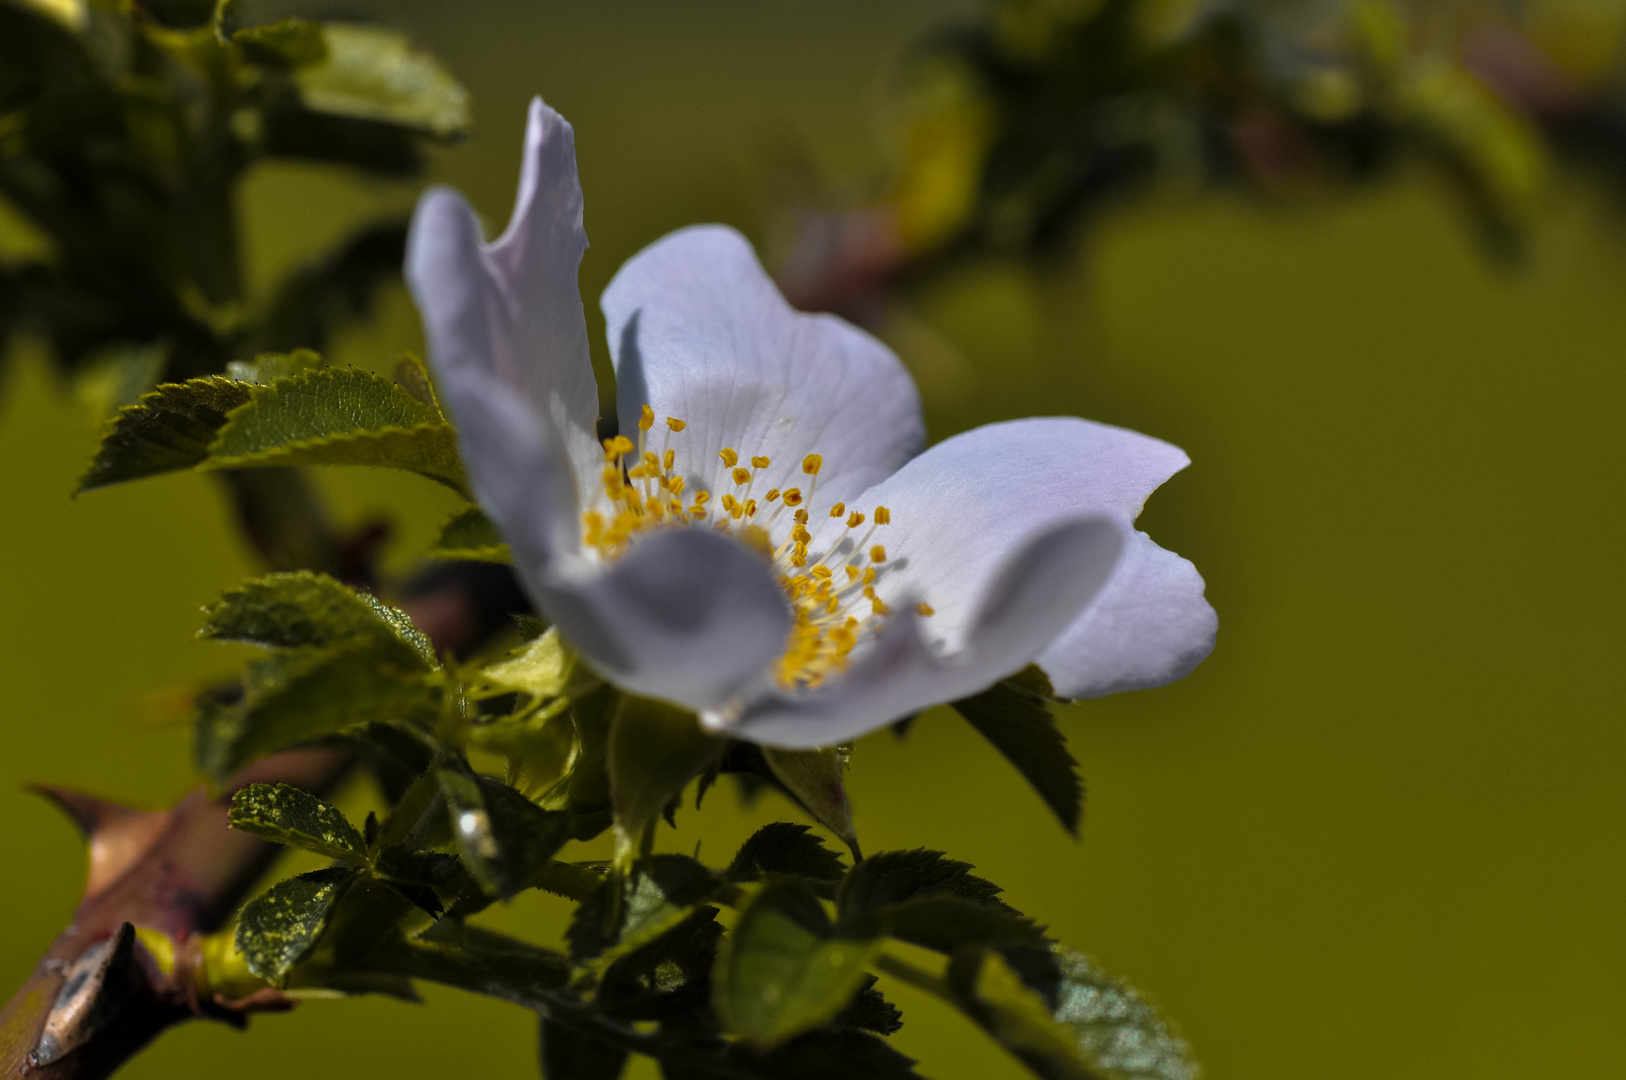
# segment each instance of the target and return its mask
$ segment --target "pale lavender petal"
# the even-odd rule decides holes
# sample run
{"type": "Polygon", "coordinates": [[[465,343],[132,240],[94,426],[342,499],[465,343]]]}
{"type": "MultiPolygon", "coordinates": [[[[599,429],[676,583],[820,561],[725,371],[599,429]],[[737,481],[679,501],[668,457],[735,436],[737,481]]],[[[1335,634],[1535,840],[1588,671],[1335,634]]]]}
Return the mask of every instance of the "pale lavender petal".
{"type": "Polygon", "coordinates": [[[853,496],[893,472],[919,450],[924,433],[918,394],[908,373],[887,346],[835,316],[800,314],[787,304],[742,235],[722,226],[701,226],[673,233],[640,252],[623,266],[601,298],[618,382],[617,406],[626,433],[646,403],[663,419],[669,415],[686,421],[689,428],[669,440],[690,489],[730,492],[717,453],[728,446],[747,460],[759,454],[771,460],[755,491],[809,485],[799,467],[805,455],[817,452],[824,460],[817,482],[824,504],[853,496]]]}

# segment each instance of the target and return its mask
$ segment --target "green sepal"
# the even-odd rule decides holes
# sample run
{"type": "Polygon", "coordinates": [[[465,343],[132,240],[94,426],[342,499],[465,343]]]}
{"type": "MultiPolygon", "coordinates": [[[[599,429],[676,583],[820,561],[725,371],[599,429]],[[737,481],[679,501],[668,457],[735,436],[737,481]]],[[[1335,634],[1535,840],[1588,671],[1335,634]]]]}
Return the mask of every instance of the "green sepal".
{"type": "Polygon", "coordinates": [[[1060,948],[1052,956],[1057,978],[1047,993],[1031,987],[996,949],[968,947],[956,953],[947,967],[946,982],[957,1005],[974,1021],[1043,1080],[1194,1080],[1199,1071],[1184,1041],[1134,989],[1101,973],[1086,957],[1060,948]]]}
{"type": "Polygon", "coordinates": [[[693,713],[662,702],[624,694],[611,721],[606,757],[617,838],[618,861],[628,862],[649,838],[653,825],[686,785],[721,758],[726,742],[706,732],[693,713]]]}
{"type": "Polygon", "coordinates": [[[744,843],[724,872],[725,879],[731,881],[751,881],[766,875],[794,876],[809,879],[820,894],[833,899],[835,886],[848,871],[838,854],[827,849],[818,836],[812,833],[809,826],[799,823],[775,822],[761,828],[744,843]]]}
{"type": "Polygon", "coordinates": [[[608,960],[628,953],[656,939],[686,919],[716,893],[719,883],[708,868],[687,856],[664,854],[641,859],[624,875],[611,877],[579,905],[566,934],[572,958],[579,962],[596,959],[608,960]]]}
{"type": "Polygon", "coordinates": [[[978,694],[952,703],[952,707],[1018,769],[1070,833],[1077,836],[1082,814],[1083,788],[1076,763],[1050,711],[1049,702],[1055,699],[1047,677],[1034,665],[978,694]]]}
{"type": "Polygon", "coordinates": [[[849,847],[855,860],[862,858],[843,779],[851,748],[841,746],[810,750],[790,750],[773,747],[762,747],[763,757],[774,776],[815,819],[849,847]]]}
{"type": "Polygon", "coordinates": [[[277,842],[357,864],[367,864],[368,855],[364,838],[338,809],[313,795],[291,785],[255,783],[234,793],[228,814],[229,826],[277,842]]]}
{"type": "Polygon", "coordinates": [[[252,972],[273,985],[282,985],[290,969],[312,951],[327,926],[337,903],[349,887],[357,880],[358,872],[348,868],[329,868],[300,875],[280,882],[245,905],[239,916],[235,933],[236,946],[252,972]]]}
{"type": "Polygon", "coordinates": [[[434,544],[427,553],[429,557],[447,560],[480,561],[508,564],[512,562],[512,552],[492,521],[477,507],[471,506],[458,511],[444,523],[434,544]]]}
{"type": "Polygon", "coordinates": [[[532,885],[535,875],[565,843],[576,837],[577,822],[568,812],[544,810],[498,779],[473,773],[466,765],[458,762],[441,765],[437,773],[464,865],[490,896],[505,899],[532,885]]]}
{"type": "Polygon", "coordinates": [[[838,936],[819,898],[801,882],[782,878],[765,884],[745,907],[718,956],[713,988],[717,1011],[730,1031],[756,1046],[772,1046],[798,1034],[826,1024],[846,1008],[866,985],[867,969],[873,962],[879,947],[878,939],[838,936]]]}
{"type": "Polygon", "coordinates": [[[432,671],[440,667],[433,645],[404,612],[385,604],[369,593],[351,588],[321,573],[299,571],[261,576],[224,593],[216,603],[205,609],[205,622],[197,636],[214,640],[235,641],[273,648],[326,647],[357,640],[374,646],[381,658],[414,670],[432,671]]]}
{"type": "Polygon", "coordinates": [[[422,401],[394,382],[360,368],[316,368],[257,389],[249,399],[231,412],[210,449],[204,467],[214,469],[298,465],[345,465],[398,468],[431,478],[467,496],[467,482],[457,450],[456,432],[436,407],[422,401]]]}
{"type": "Polygon", "coordinates": [[[584,1033],[580,1029],[549,1019],[545,1013],[540,1020],[539,1036],[541,1072],[544,1080],[617,1080],[624,1070],[630,1052],[625,1048],[584,1033]]]}
{"type": "Polygon", "coordinates": [[[179,383],[163,384],[117,412],[89,467],[79,481],[77,493],[126,481],[197,466],[204,461],[228,414],[248,402],[253,388],[222,376],[208,376],[179,383]]]}

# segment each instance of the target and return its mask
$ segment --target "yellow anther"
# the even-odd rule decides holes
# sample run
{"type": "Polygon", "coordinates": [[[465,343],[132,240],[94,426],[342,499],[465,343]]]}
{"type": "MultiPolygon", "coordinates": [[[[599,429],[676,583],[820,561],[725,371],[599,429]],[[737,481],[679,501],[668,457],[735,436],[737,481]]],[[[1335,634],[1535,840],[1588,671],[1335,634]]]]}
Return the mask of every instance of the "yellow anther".
{"type": "Polygon", "coordinates": [[[603,470],[601,476],[607,490],[613,491],[619,489],[622,481],[622,474],[620,469],[614,465],[607,465],[603,470]]]}
{"type": "Polygon", "coordinates": [[[891,517],[889,508],[882,506],[876,506],[873,517],[876,525],[885,525],[890,524],[891,517]]]}
{"type": "Polygon", "coordinates": [[[886,559],[886,551],[884,545],[875,545],[870,548],[869,556],[872,562],[879,563],[884,563],[886,559]]]}
{"type": "Polygon", "coordinates": [[[803,497],[801,491],[795,487],[784,491],[782,495],[786,505],[794,507],[801,504],[803,497]]]}
{"type": "Polygon", "coordinates": [[[670,479],[669,485],[671,492],[675,495],[680,495],[684,489],[685,485],[684,479],[680,476],[675,476],[670,479]]]}
{"type": "Polygon", "coordinates": [[[639,429],[646,432],[652,429],[655,421],[655,416],[651,407],[646,404],[642,408],[638,424],[639,429]]]}
{"type": "Polygon", "coordinates": [[[805,567],[807,563],[807,557],[804,545],[797,545],[792,554],[791,559],[792,565],[799,568],[805,567]]]}
{"type": "Polygon", "coordinates": [[[917,614],[923,617],[929,617],[935,613],[933,608],[928,604],[923,601],[915,604],[915,610],[917,614]]]}
{"type": "Polygon", "coordinates": [[[718,454],[726,467],[731,469],[738,464],[739,456],[737,451],[731,448],[724,447],[718,454]]]}
{"type": "Polygon", "coordinates": [[[798,543],[804,545],[811,542],[811,535],[803,525],[799,524],[792,531],[792,538],[798,543]]]}
{"type": "Polygon", "coordinates": [[[696,503],[690,507],[688,512],[690,516],[698,520],[706,517],[708,512],[702,504],[696,503]]]}
{"type": "Polygon", "coordinates": [[[584,527],[584,542],[590,546],[596,546],[602,538],[604,526],[604,521],[602,515],[594,511],[589,511],[582,515],[584,527]]]}
{"type": "Polygon", "coordinates": [[[730,515],[732,519],[739,520],[744,516],[745,510],[744,505],[736,501],[734,505],[730,509],[730,515]]]}
{"type": "Polygon", "coordinates": [[[829,516],[832,518],[841,518],[846,511],[844,503],[838,502],[831,507],[829,516]]]}
{"type": "Polygon", "coordinates": [[[634,444],[627,437],[619,435],[611,439],[604,440],[603,444],[607,460],[613,460],[622,455],[633,452],[634,444]]]}
{"type": "Polygon", "coordinates": [[[731,494],[725,493],[720,497],[720,503],[724,510],[732,513],[737,504],[737,500],[731,494]]]}
{"type": "Polygon", "coordinates": [[[665,418],[665,423],[671,432],[681,432],[686,426],[686,422],[676,418],[669,416],[665,418]]]}
{"type": "Polygon", "coordinates": [[[650,472],[652,476],[660,471],[660,462],[656,455],[652,452],[646,452],[643,455],[641,460],[650,472]]]}
{"type": "Polygon", "coordinates": [[[819,472],[822,466],[822,456],[816,453],[807,455],[803,460],[802,465],[802,471],[806,474],[812,476],[816,476],[819,472]]]}
{"type": "Polygon", "coordinates": [[[759,526],[747,525],[740,532],[740,538],[745,544],[764,558],[772,558],[772,545],[767,531],[759,526]]]}
{"type": "Polygon", "coordinates": [[[736,485],[744,485],[750,482],[751,478],[751,473],[746,469],[742,467],[734,467],[732,473],[732,477],[736,485]]]}
{"type": "Polygon", "coordinates": [[[863,524],[866,519],[864,514],[854,510],[848,517],[846,523],[846,528],[855,528],[863,524]]]}
{"type": "Polygon", "coordinates": [[[757,513],[758,505],[756,499],[748,499],[743,503],[746,516],[753,516],[757,513]]]}
{"type": "Polygon", "coordinates": [[[844,568],[845,572],[849,581],[856,580],[860,572],[856,566],[848,564],[844,568]]]}
{"type": "Polygon", "coordinates": [[[878,616],[884,617],[891,614],[892,609],[877,597],[871,597],[871,603],[872,611],[878,616]]]}
{"type": "Polygon", "coordinates": [[[864,585],[871,585],[876,579],[876,570],[872,567],[868,567],[863,571],[862,578],[864,585]]]}
{"type": "Polygon", "coordinates": [[[809,519],[808,513],[806,509],[800,509],[794,513],[793,518],[797,524],[806,525],[809,519]]]}
{"type": "Polygon", "coordinates": [[[764,501],[771,503],[777,501],[780,497],[780,493],[779,489],[770,489],[764,497],[764,501]]]}
{"type": "Polygon", "coordinates": [[[710,500],[710,491],[702,490],[695,493],[693,500],[694,506],[703,506],[710,500]]]}
{"type": "Polygon", "coordinates": [[[825,609],[828,614],[835,614],[839,609],[840,603],[839,598],[831,597],[826,604],[825,609]]]}
{"type": "Polygon", "coordinates": [[[833,575],[833,571],[828,567],[822,565],[814,568],[810,573],[814,576],[823,579],[830,579],[833,575]]]}
{"type": "Polygon", "coordinates": [[[766,456],[756,455],[751,458],[752,467],[756,469],[764,469],[769,467],[771,463],[770,458],[766,456]]]}
{"type": "Polygon", "coordinates": [[[665,452],[662,463],[665,470],[669,471],[673,469],[675,464],[675,450],[667,449],[665,452]]]}

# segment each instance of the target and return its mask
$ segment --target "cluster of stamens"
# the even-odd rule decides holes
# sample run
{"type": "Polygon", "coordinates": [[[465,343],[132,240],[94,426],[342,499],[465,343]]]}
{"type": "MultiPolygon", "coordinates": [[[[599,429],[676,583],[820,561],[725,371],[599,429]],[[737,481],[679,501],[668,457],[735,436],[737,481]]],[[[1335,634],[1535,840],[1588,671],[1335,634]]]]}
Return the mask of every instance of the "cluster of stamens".
{"type": "MultiPolygon", "coordinates": [[[[838,501],[811,530],[809,510],[822,466],[820,454],[805,455],[799,466],[808,487],[771,487],[757,496],[756,490],[773,463],[759,454],[744,460],[733,447],[720,450],[725,482],[733,488],[714,499],[710,490],[694,490],[685,502],[685,479],[676,471],[677,451],[669,445],[672,436],[685,430],[685,421],[667,416],[660,451],[648,446],[656,415],[646,404],[639,419],[637,443],[623,435],[603,441],[602,496],[609,508],[601,509],[598,497],[582,515],[584,544],[608,562],[618,558],[637,535],[652,529],[710,524],[715,531],[735,537],[767,559],[793,610],[793,626],[784,652],[776,664],[775,677],[781,688],[814,687],[848,667],[851,653],[866,634],[873,633],[892,610],[874,591],[879,566],[888,559],[884,544],[870,544],[878,528],[890,524],[890,509],[877,505],[869,516],[838,501]],[[776,546],[770,538],[770,529],[788,509],[793,525],[787,537],[776,546]],[[829,527],[839,530],[816,557],[810,551],[829,527]],[[858,617],[859,604],[867,605],[867,615],[858,617]]],[[[924,602],[915,609],[923,616],[933,612],[924,602]]]]}

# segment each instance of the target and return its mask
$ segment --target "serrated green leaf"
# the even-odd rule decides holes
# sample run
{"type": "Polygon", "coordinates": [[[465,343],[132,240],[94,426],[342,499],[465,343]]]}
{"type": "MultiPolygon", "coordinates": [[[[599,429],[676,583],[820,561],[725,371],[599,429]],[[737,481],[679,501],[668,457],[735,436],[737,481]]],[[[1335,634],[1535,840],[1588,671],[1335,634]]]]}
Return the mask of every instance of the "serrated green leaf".
{"type": "Polygon", "coordinates": [[[453,831],[468,870],[489,894],[504,899],[530,886],[539,868],[576,834],[573,816],[565,812],[543,810],[511,787],[494,778],[476,774],[460,763],[441,766],[438,775],[451,817],[453,831]]]}
{"type": "Polygon", "coordinates": [[[950,955],[966,944],[992,945],[1007,948],[1046,949],[1052,944],[1045,928],[1011,910],[947,894],[921,896],[884,906],[867,914],[843,919],[842,926],[856,933],[883,935],[950,955]]]}
{"type": "Polygon", "coordinates": [[[655,822],[689,782],[722,757],[726,742],[706,732],[692,713],[664,703],[624,694],[610,726],[606,757],[619,852],[629,861],[632,853],[646,841],[655,822]]]}
{"type": "Polygon", "coordinates": [[[262,353],[250,361],[231,361],[227,363],[227,375],[240,382],[258,385],[266,385],[278,379],[289,378],[325,366],[325,360],[317,353],[307,348],[299,348],[286,353],[262,353]]]}
{"type": "Polygon", "coordinates": [[[255,783],[234,793],[229,812],[229,823],[232,828],[330,857],[366,864],[367,852],[362,836],[338,809],[309,793],[290,785],[255,783]]]}
{"type": "Polygon", "coordinates": [[[726,879],[732,881],[750,880],[765,874],[803,877],[822,883],[833,883],[841,880],[847,869],[840,856],[826,848],[818,836],[812,834],[809,827],[798,823],[776,822],[759,829],[741,847],[725,872],[726,879]]]}
{"type": "Polygon", "coordinates": [[[118,412],[102,440],[102,444],[76,489],[81,492],[120,482],[197,466],[204,461],[228,414],[248,401],[252,388],[221,376],[208,376],[177,384],[163,384],[118,412]]]}
{"type": "Polygon", "coordinates": [[[731,1031],[756,1046],[771,1046],[828,1022],[847,1006],[865,983],[867,967],[875,960],[879,942],[874,939],[837,937],[820,901],[803,883],[779,879],[766,884],[744,908],[720,954],[714,978],[716,1009],[731,1031]]]}
{"type": "Polygon", "coordinates": [[[997,885],[970,873],[971,864],[947,858],[944,853],[923,849],[879,853],[855,865],[842,882],[837,895],[838,909],[843,919],[878,911],[890,905],[923,896],[944,895],[956,896],[1014,915],[1020,914],[999,898],[1002,891],[997,885]]]}
{"type": "Polygon", "coordinates": [[[615,960],[604,972],[593,1000],[595,1007],[617,1018],[628,1020],[661,1020],[684,1015],[710,1006],[710,982],[723,927],[716,922],[717,908],[703,905],[650,942],[615,960]]]}
{"type": "Polygon", "coordinates": [[[704,865],[680,855],[657,855],[637,861],[630,872],[621,877],[612,877],[580,904],[567,932],[571,957],[579,962],[597,958],[612,959],[648,944],[689,917],[716,892],[718,881],[704,865]]]}
{"type": "Polygon", "coordinates": [[[274,985],[281,985],[291,967],[311,951],[327,926],[335,906],[345,891],[357,879],[357,871],[345,868],[331,868],[312,872],[282,881],[248,903],[240,914],[235,934],[236,944],[251,971],[274,985]]]}
{"type": "Polygon", "coordinates": [[[329,22],[323,26],[326,55],[297,68],[294,77],[305,107],[317,112],[396,125],[441,138],[465,134],[471,122],[468,93],[432,55],[413,46],[408,37],[383,27],[329,22]]]}
{"type": "Polygon", "coordinates": [[[774,775],[819,823],[828,829],[848,846],[856,861],[861,855],[843,779],[850,750],[846,747],[833,747],[814,750],[790,750],[773,747],[762,747],[763,756],[774,775]]]}
{"type": "Polygon", "coordinates": [[[861,987],[850,1003],[831,1021],[831,1027],[844,1027],[873,1032],[888,1037],[902,1028],[902,1013],[874,988],[877,978],[873,975],[866,975],[861,987]]]}
{"type": "Polygon", "coordinates": [[[332,646],[351,641],[373,644],[382,659],[411,668],[432,671],[440,666],[432,644],[403,611],[384,604],[369,593],[351,588],[321,573],[299,571],[261,576],[223,594],[216,603],[205,609],[205,623],[197,635],[209,639],[235,641],[275,648],[298,648],[332,646]]]}
{"type": "Polygon", "coordinates": [[[628,1050],[611,1042],[584,1033],[579,1029],[551,1020],[545,1014],[540,1021],[540,1054],[541,1070],[544,1080],[615,1080],[622,1075],[629,1054],[628,1050]]]}
{"type": "Polygon", "coordinates": [[[438,410],[387,379],[357,368],[319,368],[259,389],[245,402],[231,412],[211,447],[205,466],[210,469],[296,465],[346,465],[396,468],[418,473],[466,495],[466,480],[457,449],[455,431],[438,410]]]}
{"type": "Polygon", "coordinates": [[[1019,770],[1070,833],[1077,835],[1082,813],[1083,791],[1076,764],[1050,711],[1048,700],[1053,697],[1043,673],[1031,665],[1029,671],[1037,674],[1038,683],[1026,672],[1004,681],[975,696],[952,703],[953,708],[1019,770]]]}
{"type": "Polygon", "coordinates": [[[967,948],[956,954],[948,966],[947,983],[959,1007],[1043,1080],[1194,1080],[1199,1070],[1186,1045],[1159,1014],[1131,987],[1100,972],[1086,957],[1060,948],[1053,953],[1061,981],[1050,998],[1026,984],[996,949],[967,948]]]}
{"type": "Polygon", "coordinates": [[[379,658],[374,646],[364,641],[329,649],[282,650],[247,666],[245,699],[233,705],[204,704],[196,721],[196,751],[200,770],[220,784],[242,766],[259,757],[330,736],[356,731],[376,723],[404,723],[436,715],[439,688],[423,675],[404,670],[379,658]]]}
{"type": "Polygon", "coordinates": [[[471,506],[458,511],[442,526],[439,536],[427,554],[434,559],[496,562],[507,564],[512,562],[511,551],[495,526],[478,507],[471,506]]]}

